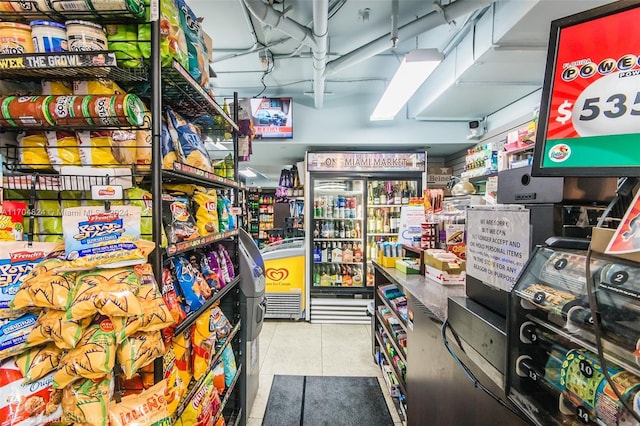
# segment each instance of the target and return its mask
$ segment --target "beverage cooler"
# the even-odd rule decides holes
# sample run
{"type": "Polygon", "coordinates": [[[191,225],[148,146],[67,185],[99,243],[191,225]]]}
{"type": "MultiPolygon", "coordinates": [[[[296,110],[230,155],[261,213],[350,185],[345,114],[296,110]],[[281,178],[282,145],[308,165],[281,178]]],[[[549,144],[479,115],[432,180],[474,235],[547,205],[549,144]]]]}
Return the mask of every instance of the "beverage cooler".
{"type": "Polygon", "coordinates": [[[373,294],[373,267],[371,261],[375,257],[378,243],[397,241],[402,205],[408,205],[411,198],[420,196],[426,182],[426,153],[357,152],[307,152],[307,200],[314,200],[306,204],[307,230],[308,254],[306,272],[308,287],[307,295],[308,319],[313,322],[369,323],[366,307],[373,294]]]}

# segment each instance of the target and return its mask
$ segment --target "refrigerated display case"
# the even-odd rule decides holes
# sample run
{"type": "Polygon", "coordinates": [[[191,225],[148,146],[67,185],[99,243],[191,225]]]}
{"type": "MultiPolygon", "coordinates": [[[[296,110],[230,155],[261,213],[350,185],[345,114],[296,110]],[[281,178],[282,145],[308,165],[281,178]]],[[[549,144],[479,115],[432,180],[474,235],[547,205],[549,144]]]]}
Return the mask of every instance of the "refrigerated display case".
{"type": "Polygon", "coordinates": [[[306,206],[307,223],[308,249],[313,255],[307,261],[307,276],[310,313],[308,319],[314,322],[343,322],[368,323],[366,305],[372,297],[374,247],[379,242],[397,240],[401,207],[409,204],[410,198],[419,196],[426,181],[426,156],[425,152],[413,153],[352,152],[335,152],[307,153],[307,199],[314,201],[306,206]]]}

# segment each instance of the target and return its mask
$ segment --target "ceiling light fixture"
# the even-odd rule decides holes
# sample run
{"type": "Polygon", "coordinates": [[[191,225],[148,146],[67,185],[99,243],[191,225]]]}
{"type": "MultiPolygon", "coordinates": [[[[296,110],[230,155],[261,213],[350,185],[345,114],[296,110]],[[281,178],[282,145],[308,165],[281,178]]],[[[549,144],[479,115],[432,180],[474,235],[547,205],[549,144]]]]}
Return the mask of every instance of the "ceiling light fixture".
{"type": "Polygon", "coordinates": [[[397,114],[440,63],[444,60],[444,55],[436,49],[419,49],[409,52],[404,58],[370,117],[370,121],[385,120],[393,120],[397,114]]]}
{"type": "Polygon", "coordinates": [[[245,177],[256,177],[257,175],[255,172],[250,169],[243,169],[245,170],[240,170],[238,173],[245,177]]]}

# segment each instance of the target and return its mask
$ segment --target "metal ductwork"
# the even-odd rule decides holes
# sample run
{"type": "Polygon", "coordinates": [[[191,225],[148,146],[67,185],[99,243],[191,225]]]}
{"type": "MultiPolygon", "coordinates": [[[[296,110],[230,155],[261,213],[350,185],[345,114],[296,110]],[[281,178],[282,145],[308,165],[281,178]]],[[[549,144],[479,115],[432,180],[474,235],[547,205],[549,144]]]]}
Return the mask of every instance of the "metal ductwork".
{"type": "Polygon", "coordinates": [[[389,36],[397,36],[400,40],[412,38],[452,20],[457,19],[493,3],[493,0],[458,0],[444,7],[439,7],[434,11],[410,23],[398,28],[397,35],[389,33],[331,62],[326,63],[328,28],[328,0],[313,0],[313,30],[290,19],[266,4],[261,0],[243,0],[248,10],[262,23],[280,31],[311,48],[313,53],[314,79],[314,104],[317,109],[322,108],[323,104],[326,77],[381,53],[394,46],[389,42],[389,36]]]}

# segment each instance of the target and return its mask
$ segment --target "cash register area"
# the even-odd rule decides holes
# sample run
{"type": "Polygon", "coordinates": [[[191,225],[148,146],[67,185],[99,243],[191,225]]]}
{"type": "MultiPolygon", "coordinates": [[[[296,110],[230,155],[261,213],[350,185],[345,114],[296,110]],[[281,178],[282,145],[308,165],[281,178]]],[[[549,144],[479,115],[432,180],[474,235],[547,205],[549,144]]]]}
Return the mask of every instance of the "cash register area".
{"type": "Polygon", "coordinates": [[[265,320],[259,339],[260,384],[256,399],[249,413],[248,426],[258,426],[262,423],[274,375],[341,376],[360,376],[377,377],[395,426],[402,425],[381,375],[381,369],[374,363],[371,351],[371,326],[358,324],[313,324],[301,321],[277,320],[265,320]]]}

